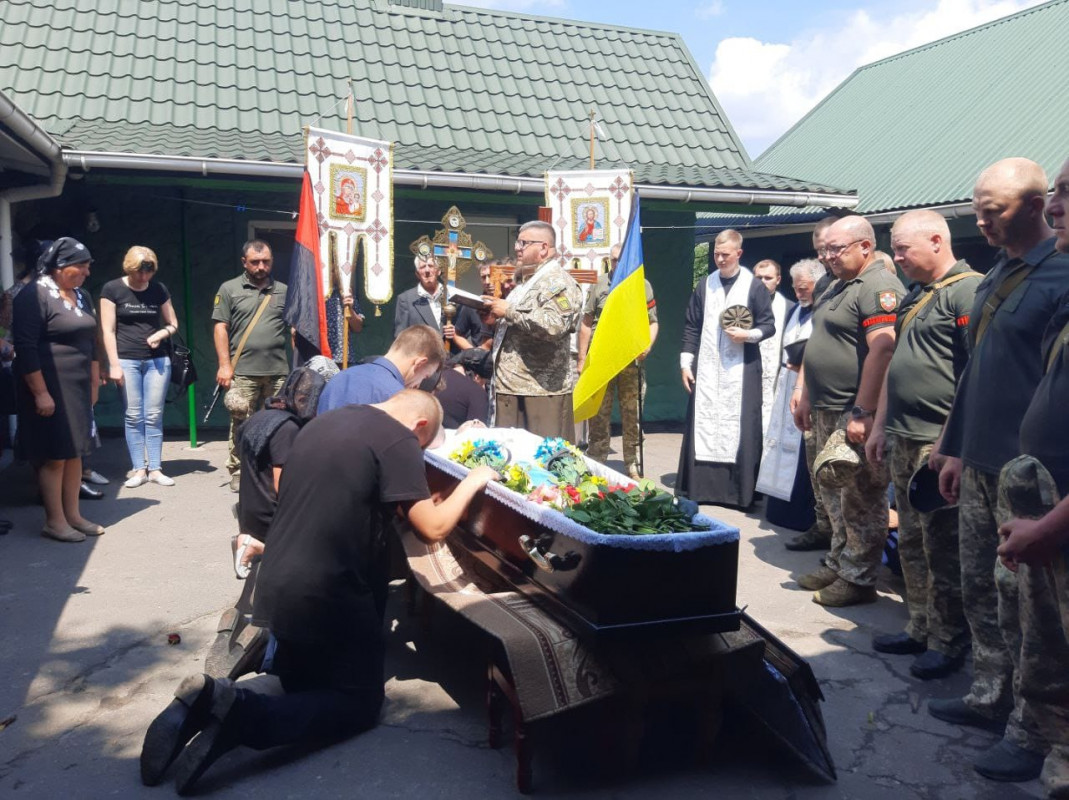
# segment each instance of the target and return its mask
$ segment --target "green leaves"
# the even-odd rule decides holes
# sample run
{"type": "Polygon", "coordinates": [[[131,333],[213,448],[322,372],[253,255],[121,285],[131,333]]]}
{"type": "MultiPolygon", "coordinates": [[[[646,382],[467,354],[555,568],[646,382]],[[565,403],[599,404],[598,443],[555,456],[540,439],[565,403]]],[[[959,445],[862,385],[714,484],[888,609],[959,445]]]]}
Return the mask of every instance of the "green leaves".
{"type": "Polygon", "coordinates": [[[692,523],[694,512],[680,507],[673,496],[653,487],[652,482],[645,481],[629,490],[618,487],[603,491],[599,495],[586,498],[563,510],[565,515],[577,522],[599,533],[635,535],[689,531],[693,529],[692,523]]]}

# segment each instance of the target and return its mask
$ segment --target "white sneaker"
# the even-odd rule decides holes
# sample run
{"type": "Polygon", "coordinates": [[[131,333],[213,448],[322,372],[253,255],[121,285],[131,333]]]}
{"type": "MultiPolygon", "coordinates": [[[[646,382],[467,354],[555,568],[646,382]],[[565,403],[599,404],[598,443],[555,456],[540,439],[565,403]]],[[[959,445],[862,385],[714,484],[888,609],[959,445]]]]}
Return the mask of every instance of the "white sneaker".
{"type": "Polygon", "coordinates": [[[155,471],[150,473],[149,472],[148,480],[162,486],[174,486],[175,482],[173,479],[167,476],[160,471],[155,471]]]}
{"type": "Polygon", "coordinates": [[[91,469],[83,471],[83,481],[97,485],[108,485],[110,481],[99,473],[91,469]]]}
{"type": "Polygon", "coordinates": [[[135,488],[139,487],[148,481],[147,474],[142,470],[137,470],[124,483],[124,488],[135,488]]]}

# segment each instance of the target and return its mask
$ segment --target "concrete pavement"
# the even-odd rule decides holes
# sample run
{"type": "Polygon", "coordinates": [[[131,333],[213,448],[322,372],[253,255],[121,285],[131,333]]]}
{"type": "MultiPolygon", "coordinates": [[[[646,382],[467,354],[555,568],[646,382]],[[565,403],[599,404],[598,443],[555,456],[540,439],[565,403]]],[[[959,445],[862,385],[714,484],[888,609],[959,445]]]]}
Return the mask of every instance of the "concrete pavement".
{"type": "MultiPolygon", "coordinates": [[[[184,675],[200,671],[219,614],[241,591],[229,565],[233,495],[225,488],[225,442],[213,441],[195,450],[174,439],[165,445],[165,471],[178,481],[172,489],[149,484],[130,491],[120,486],[127,459],[122,439],[107,439],[92,465],[113,480],[102,501],[83,501],[83,514],[109,528],[106,536],[66,545],[39,537],[42,518],[29,469],[17,465],[0,472],[0,514],[15,521],[14,531],[0,539],[0,719],[18,717],[0,732],[0,794],[10,797],[172,797],[170,784],[149,790],[139,783],[137,760],[144,731],[184,675]],[[178,633],[182,643],[168,646],[167,634],[178,633]]],[[[741,528],[738,603],[811,663],[827,698],[823,711],[840,781],[821,785],[755,732],[729,720],[707,765],[675,752],[677,743],[646,746],[648,758],[625,773],[587,770],[590,736],[579,720],[549,728],[536,738],[535,791],[539,796],[636,798],[708,796],[829,800],[833,798],[1041,798],[1039,783],[995,784],[975,774],[970,761],[996,739],[980,731],[956,728],[927,716],[926,699],[960,694],[968,684],[965,674],[929,684],[910,678],[910,657],[876,655],[870,645],[873,634],[900,630],[906,619],[899,581],[884,571],[878,603],[854,609],[824,610],[793,584],[792,576],[812,569],[819,554],[786,552],[781,543],[786,535],[752,515],[711,507],[704,510],[741,528]]],[[[390,606],[387,702],[381,726],[351,741],[308,753],[235,751],[212,768],[199,785],[201,795],[238,798],[361,797],[513,797],[512,749],[490,750],[486,744],[483,644],[462,622],[439,612],[429,632],[405,614],[401,587],[395,587],[390,606]]],[[[647,437],[646,474],[669,486],[674,478],[680,435],[657,432],[647,437]]]]}

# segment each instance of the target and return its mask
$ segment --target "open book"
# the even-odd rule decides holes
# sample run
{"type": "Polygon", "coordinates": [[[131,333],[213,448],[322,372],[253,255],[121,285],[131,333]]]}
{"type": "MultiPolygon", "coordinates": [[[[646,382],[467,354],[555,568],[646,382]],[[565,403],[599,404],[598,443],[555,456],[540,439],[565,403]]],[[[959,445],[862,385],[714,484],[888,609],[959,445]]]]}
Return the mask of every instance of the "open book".
{"type": "Polygon", "coordinates": [[[479,310],[483,310],[487,307],[481,296],[456,287],[448,288],[448,296],[449,300],[457,304],[467,306],[479,310]]]}

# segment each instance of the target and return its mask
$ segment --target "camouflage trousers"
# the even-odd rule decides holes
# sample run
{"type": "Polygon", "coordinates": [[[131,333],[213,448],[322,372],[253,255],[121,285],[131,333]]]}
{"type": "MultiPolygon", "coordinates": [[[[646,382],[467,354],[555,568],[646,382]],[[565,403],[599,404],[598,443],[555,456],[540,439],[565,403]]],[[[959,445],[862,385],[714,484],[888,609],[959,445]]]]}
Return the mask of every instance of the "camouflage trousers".
{"type": "Polygon", "coordinates": [[[996,550],[998,543],[997,528],[1002,519],[997,519],[997,476],[965,466],[962,472],[959,494],[959,550],[961,569],[962,601],[972,637],[973,672],[972,684],[964,702],[983,715],[992,718],[1001,718],[1013,708],[1013,663],[1010,653],[1019,649],[1020,639],[1019,626],[1008,618],[1016,617],[1016,576],[998,562],[996,550]],[[1008,625],[1000,624],[1006,614],[1008,625]]]}
{"type": "MultiPolygon", "coordinates": [[[[862,462],[851,482],[840,490],[819,486],[832,526],[831,548],[824,563],[846,581],[863,586],[875,586],[877,570],[880,565],[888,531],[888,513],[887,490],[890,481],[886,465],[876,465],[862,458],[862,462]],[[833,512],[837,505],[839,509],[838,515],[833,512]]],[[[843,424],[843,414],[839,411],[814,409],[811,413],[814,444],[819,452],[833,431],[843,424]]]]}
{"type": "Polygon", "coordinates": [[[928,460],[933,445],[889,433],[887,440],[889,471],[894,485],[898,516],[899,551],[906,591],[906,599],[910,619],[905,631],[914,640],[927,643],[927,647],[955,659],[968,648],[969,634],[963,610],[958,535],[958,513],[956,508],[943,509],[930,513],[919,512],[910,505],[908,495],[910,480],[914,472],[928,460]]]}
{"type": "Polygon", "coordinates": [[[228,441],[228,457],[226,461],[226,468],[231,476],[240,472],[240,459],[235,450],[235,433],[240,424],[252,414],[263,408],[264,401],[268,398],[276,395],[281,389],[286,377],[287,376],[234,376],[227,394],[234,393],[239,402],[233,404],[249,410],[239,412],[231,411],[228,441]]]}
{"type": "Polygon", "coordinates": [[[614,394],[618,394],[622,426],[622,455],[627,471],[639,469],[640,425],[640,404],[644,391],[643,380],[638,362],[632,362],[608,383],[602,403],[597,414],[589,420],[588,455],[595,460],[604,463],[608,456],[610,447],[610,431],[614,394]]]}
{"type": "Polygon", "coordinates": [[[815,527],[830,539],[832,532],[831,516],[841,517],[841,509],[837,497],[831,499],[834,507],[829,511],[825,503],[823,493],[819,489],[813,473],[814,462],[820,448],[814,444],[813,430],[803,432],[804,450],[811,486],[815,487],[814,491],[815,503],[815,527]]]}

